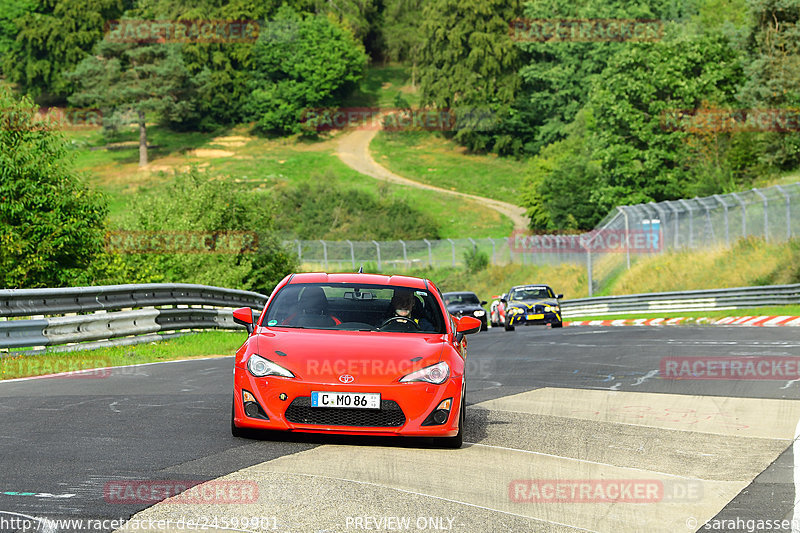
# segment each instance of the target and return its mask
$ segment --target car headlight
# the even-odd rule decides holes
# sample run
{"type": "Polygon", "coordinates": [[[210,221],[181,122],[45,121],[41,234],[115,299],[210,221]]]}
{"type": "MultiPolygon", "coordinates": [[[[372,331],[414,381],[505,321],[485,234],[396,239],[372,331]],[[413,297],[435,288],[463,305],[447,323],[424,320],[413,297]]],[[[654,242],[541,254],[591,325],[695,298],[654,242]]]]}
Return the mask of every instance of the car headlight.
{"type": "Polygon", "coordinates": [[[509,310],[509,314],[524,314],[524,310],[514,307],[516,308],[512,308],[509,310]]]}
{"type": "Polygon", "coordinates": [[[448,379],[450,371],[449,367],[446,362],[443,361],[408,374],[399,380],[403,383],[414,382],[426,382],[434,384],[442,384],[448,379]]]}
{"type": "Polygon", "coordinates": [[[256,354],[252,354],[248,360],[247,365],[249,372],[255,377],[263,377],[272,375],[290,378],[295,378],[294,374],[288,370],[256,354]]]}
{"type": "Polygon", "coordinates": [[[485,315],[486,314],[485,311],[481,310],[478,310],[473,313],[475,317],[481,317],[485,315]]]}

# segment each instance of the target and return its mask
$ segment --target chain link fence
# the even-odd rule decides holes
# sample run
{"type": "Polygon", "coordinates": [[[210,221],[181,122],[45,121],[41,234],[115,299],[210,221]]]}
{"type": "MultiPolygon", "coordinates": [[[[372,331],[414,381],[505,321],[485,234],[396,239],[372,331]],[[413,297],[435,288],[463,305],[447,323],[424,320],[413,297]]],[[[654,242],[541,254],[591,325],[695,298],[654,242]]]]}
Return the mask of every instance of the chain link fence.
{"type": "Polygon", "coordinates": [[[375,241],[313,241],[303,240],[285,241],[286,245],[295,251],[305,269],[329,271],[354,271],[363,265],[365,270],[403,272],[420,267],[463,266],[468,255],[476,250],[485,254],[493,265],[519,264],[552,265],[567,263],[586,265],[590,295],[621,268],[630,268],[631,257],[679,249],[701,249],[730,244],[741,238],[752,236],[763,238],[768,242],[782,242],[800,235],[800,183],[790,184],[708,197],[623,206],[613,209],[591,232],[540,235],[517,233],[505,238],[375,241]]]}

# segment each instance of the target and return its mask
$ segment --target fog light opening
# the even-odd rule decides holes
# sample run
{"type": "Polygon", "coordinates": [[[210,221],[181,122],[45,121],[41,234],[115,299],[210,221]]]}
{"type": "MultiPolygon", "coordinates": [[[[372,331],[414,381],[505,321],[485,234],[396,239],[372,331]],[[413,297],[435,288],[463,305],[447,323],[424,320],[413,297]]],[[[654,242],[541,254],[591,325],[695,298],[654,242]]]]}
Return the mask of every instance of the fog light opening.
{"type": "Polygon", "coordinates": [[[265,412],[257,401],[254,395],[248,391],[243,390],[242,395],[244,412],[247,417],[268,420],[269,419],[265,412]]]}

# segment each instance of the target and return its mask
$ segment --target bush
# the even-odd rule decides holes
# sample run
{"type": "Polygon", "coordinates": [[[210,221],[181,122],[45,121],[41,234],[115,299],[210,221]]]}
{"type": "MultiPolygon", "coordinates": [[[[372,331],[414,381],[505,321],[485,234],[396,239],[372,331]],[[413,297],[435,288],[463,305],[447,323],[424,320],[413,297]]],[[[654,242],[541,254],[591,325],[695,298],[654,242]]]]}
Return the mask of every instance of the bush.
{"type": "Polygon", "coordinates": [[[475,273],[485,270],[489,264],[489,255],[477,249],[477,247],[474,247],[465,251],[464,256],[465,266],[468,272],[475,273]]]}

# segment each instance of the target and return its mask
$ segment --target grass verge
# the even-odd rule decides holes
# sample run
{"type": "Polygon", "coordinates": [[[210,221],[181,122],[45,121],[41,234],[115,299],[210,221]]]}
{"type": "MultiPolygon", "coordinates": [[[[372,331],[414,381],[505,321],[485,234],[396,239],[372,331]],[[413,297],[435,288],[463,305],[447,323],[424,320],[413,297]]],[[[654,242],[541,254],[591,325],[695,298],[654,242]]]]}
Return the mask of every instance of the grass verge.
{"type": "Polygon", "coordinates": [[[434,132],[379,132],[370,146],[373,156],[377,162],[398,174],[413,180],[448,189],[491,198],[515,204],[520,196],[525,168],[525,163],[509,158],[502,158],[492,154],[484,155],[470,154],[462,147],[434,132]]]}
{"type": "MultiPolygon", "coordinates": [[[[245,332],[207,331],[183,336],[163,341],[131,346],[122,346],[70,352],[52,352],[33,355],[14,355],[0,359],[0,380],[75,371],[80,370],[205,357],[216,355],[233,355],[246,339],[245,332]]],[[[87,377],[106,377],[108,372],[89,373],[87,377]]],[[[79,380],[79,376],[69,376],[79,380]]]]}

